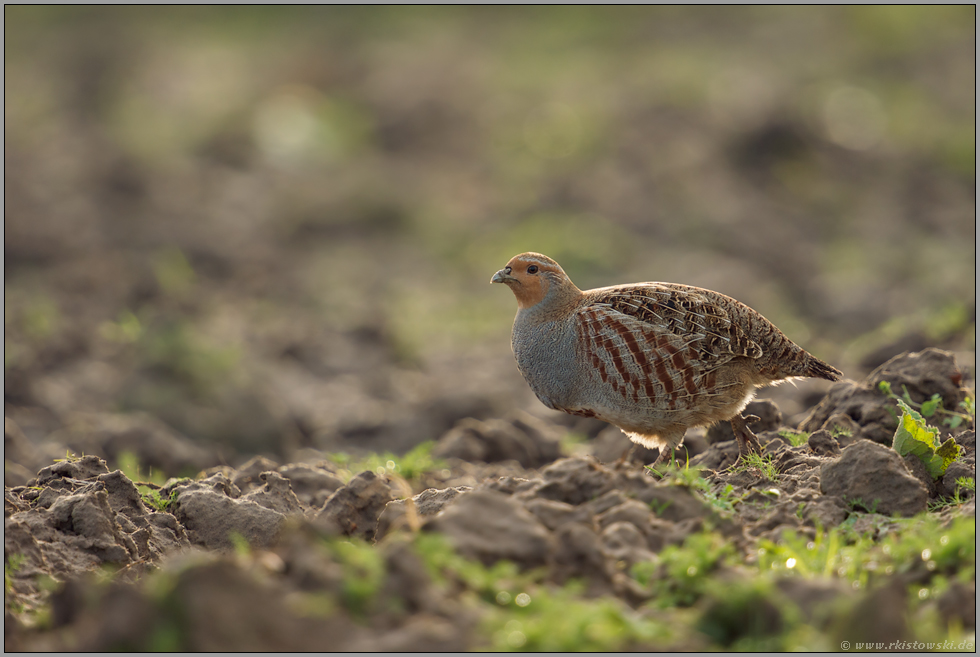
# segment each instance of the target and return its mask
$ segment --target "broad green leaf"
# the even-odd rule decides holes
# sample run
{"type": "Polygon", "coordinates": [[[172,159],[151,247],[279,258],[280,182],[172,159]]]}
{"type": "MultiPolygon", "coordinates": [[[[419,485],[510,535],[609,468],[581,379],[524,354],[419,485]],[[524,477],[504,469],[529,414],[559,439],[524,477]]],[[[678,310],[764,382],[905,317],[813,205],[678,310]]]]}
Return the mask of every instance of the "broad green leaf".
{"type": "Polygon", "coordinates": [[[933,479],[937,479],[944,474],[948,466],[959,454],[959,447],[952,438],[940,445],[938,438],[939,430],[928,426],[922,416],[900,399],[895,400],[904,411],[893,439],[893,447],[902,457],[913,454],[924,464],[929,474],[933,479]]]}
{"type": "Polygon", "coordinates": [[[944,464],[943,458],[935,454],[932,454],[925,458],[919,457],[923,462],[929,475],[935,480],[939,478],[944,474],[946,467],[944,464]]]}
{"type": "Polygon", "coordinates": [[[893,439],[893,447],[900,455],[905,456],[909,454],[914,454],[920,458],[927,457],[935,453],[935,434],[915,420],[913,416],[906,412],[902,417],[893,439]]]}

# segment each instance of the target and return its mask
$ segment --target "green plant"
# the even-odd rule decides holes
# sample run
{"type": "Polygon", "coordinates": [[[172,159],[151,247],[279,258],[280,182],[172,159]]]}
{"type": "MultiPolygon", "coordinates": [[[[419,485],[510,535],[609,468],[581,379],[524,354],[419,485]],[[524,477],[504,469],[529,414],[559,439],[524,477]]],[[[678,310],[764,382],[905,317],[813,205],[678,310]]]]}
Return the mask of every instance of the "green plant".
{"type": "Polygon", "coordinates": [[[909,407],[918,408],[923,418],[930,418],[938,413],[946,416],[942,422],[952,429],[959,427],[964,422],[972,421],[975,416],[975,403],[973,398],[968,396],[958,404],[967,412],[962,413],[944,408],[940,393],[935,393],[928,399],[920,404],[913,401],[906,385],[902,385],[903,393],[900,397],[892,391],[890,381],[881,381],[878,386],[879,390],[889,397],[899,403],[909,407]]]}
{"type": "Polygon", "coordinates": [[[780,430],[777,434],[787,440],[793,447],[798,447],[807,443],[809,436],[809,432],[799,432],[791,430],[780,430]]]}
{"type": "Polygon", "coordinates": [[[581,448],[589,443],[587,436],[585,434],[574,432],[566,432],[560,441],[562,454],[574,454],[581,448]]]}
{"type": "Polygon", "coordinates": [[[247,538],[238,531],[233,530],[228,533],[228,537],[232,545],[235,554],[241,558],[249,558],[252,554],[252,547],[247,538]]]}
{"type": "Polygon", "coordinates": [[[165,294],[179,297],[188,293],[193,287],[196,282],[196,275],[191,265],[181,250],[175,247],[162,249],[154,255],[151,262],[155,278],[159,287],[165,294]]]}
{"type": "Polygon", "coordinates": [[[939,499],[929,503],[929,511],[937,511],[948,507],[959,506],[975,495],[975,479],[968,477],[958,477],[955,482],[955,489],[951,497],[939,499]],[[963,496],[962,491],[968,491],[969,495],[963,496]]]}
{"type": "Polygon", "coordinates": [[[733,513],[735,504],[741,501],[741,497],[734,497],[734,485],[726,484],[716,491],[710,482],[703,477],[701,468],[686,468],[677,468],[669,471],[678,485],[685,486],[714,509],[728,513],[733,513]]]}
{"type": "Polygon", "coordinates": [[[461,590],[460,603],[478,607],[482,617],[481,632],[486,638],[487,647],[495,650],[545,651],[549,652],[621,650],[669,636],[665,625],[636,613],[618,600],[606,598],[597,600],[582,599],[583,586],[573,579],[562,586],[544,583],[547,574],[544,569],[521,570],[512,562],[501,560],[489,566],[464,558],[455,551],[443,535],[424,532],[412,536],[412,545],[436,586],[461,590]]]}
{"type": "Polygon", "coordinates": [[[63,318],[59,309],[55,302],[49,298],[43,295],[35,299],[31,300],[23,310],[21,321],[21,328],[24,334],[33,342],[40,343],[52,336],[63,322],[63,318]]]}
{"type": "Polygon", "coordinates": [[[155,371],[166,374],[173,380],[185,386],[196,394],[204,396],[213,394],[229,381],[235,379],[241,356],[240,348],[233,344],[220,344],[205,335],[186,318],[162,318],[155,322],[148,322],[135,344],[140,358],[144,364],[155,371]]]}
{"type": "Polygon", "coordinates": [[[389,452],[381,454],[372,454],[362,459],[355,460],[345,453],[338,453],[330,455],[330,459],[350,472],[348,477],[365,470],[371,470],[381,474],[388,473],[398,475],[408,480],[416,480],[424,473],[447,468],[445,462],[432,456],[432,451],[435,446],[435,442],[430,440],[419,444],[403,456],[399,456],[389,452]]]}
{"type": "Polygon", "coordinates": [[[634,565],[631,574],[642,585],[651,589],[654,595],[654,603],[663,608],[693,605],[702,596],[708,585],[710,575],[735,555],[735,550],[732,544],[717,533],[708,531],[688,535],[682,546],[670,545],[660,553],[660,562],[642,562],[634,565]]]}
{"type": "Polygon", "coordinates": [[[705,596],[704,610],[695,627],[711,639],[714,643],[726,648],[732,648],[775,651],[785,649],[786,640],[785,631],[791,619],[796,620],[793,607],[783,604],[775,604],[774,598],[778,599],[778,594],[769,578],[740,578],[733,581],[712,581],[705,596]]]}
{"type": "Polygon", "coordinates": [[[767,539],[760,539],[757,552],[759,569],[764,573],[782,570],[808,577],[816,575],[829,576],[836,571],[840,538],[838,530],[832,530],[828,533],[818,529],[816,536],[811,540],[803,535],[788,531],[784,532],[779,543],[775,543],[767,539]]]}
{"type": "Polygon", "coordinates": [[[26,561],[26,556],[19,553],[14,553],[9,555],[5,555],[4,574],[5,592],[10,592],[12,585],[12,578],[21,568],[26,561]]]}
{"type": "Polygon", "coordinates": [[[19,553],[13,553],[15,554],[5,555],[4,574],[4,583],[5,605],[10,607],[16,614],[25,611],[24,604],[14,596],[13,581],[14,575],[21,569],[26,560],[26,556],[19,553]]]}
{"type": "Polygon", "coordinates": [[[716,493],[711,490],[706,491],[703,496],[706,502],[715,508],[730,512],[734,512],[734,505],[740,502],[743,497],[735,497],[734,492],[735,490],[733,485],[729,483],[724,486],[720,492],[716,493]]]}
{"type": "Polygon", "coordinates": [[[873,514],[878,513],[877,508],[881,501],[880,499],[876,498],[871,501],[870,504],[860,498],[855,497],[853,498],[845,498],[844,501],[848,508],[854,511],[860,511],[873,514]]]}
{"type": "Polygon", "coordinates": [[[904,411],[893,439],[893,449],[904,457],[912,453],[924,464],[929,474],[933,479],[937,479],[943,475],[948,467],[960,454],[960,448],[952,437],[941,443],[938,437],[939,430],[926,424],[923,416],[909,406],[901,399],[896,399],[896,403],[904,411]]]}
{"type": "Polygon", "coordinates": [[[947,524],[934,516],[926,515],[900,522],[901,531],[890,532],[882,542],[882,548],[897,571],[923,571],[930,577],[945,575],[967,582],[975,580],[976,556],[975,517],[957,517],[947,524]]]}
{"type": "Polygon", "coordinates": [[[102,324],[99,328],[99,334],[108,341],[124,344],[134,343],[140,338],[144,330],[144,328],[138,317],[128,310],[124,310],[119,313],[119,318],[117,322],[107,321],[102,324]]]}
{"type": "Polygon", "coordinates": [[[160,486],[164,485],[168,479],[159,471],[151,467],[146,468],[146,474],[142,475],[142,467],[136,454],[128,450],[124,450],[119,453],[116,459],[116,464],[119,470],[133,482],[148,482],[160,486]]]}
{"type": "Polygon", "coordinates": [[[483,623],[483,630],[490,636],[490,648],[494,650],[513,650],[525,652],[565,652],[576,651],[599,652],[618,651],[668,638],[670,633],[665,625],[650,618],[642,616],[618,600],[607,598],[592,600],[581,598],[581,588],[573,582],[561,587],[543,587],[521,593],[491,609],[483,623]]]}
{"type": "Polygon", "coordinates": [[[451,581],[457,581],[486,601],[496,601],[501,592],[530,586],[539,579],[542,573],[538,571],[519,572],[515,564],[506,560],[501,560],[488,567],[477,562],[466,559],[458,554],[443,535],[423,532],[413,536],[413,545],[417,554],[421,557],[430,575],[437,584],[445,586],[451,581]]]}
{"type": "Polygon", "coordinates": [[[971,421],[975,416],[975,401],[973,397],[967,396],[964,400],[959,403],[960,407],[964,408],[966,415],[958,413],[951,413],[951,417],[944,418],[943,422],[952,429],[956,429],[965,421],[971,421]]]}
{"type": "Polygon", "coordinates": [[[76,462],[85,456],[83,451],[82,455],[77,455],[67,448],[66,454],[64,459],[54,459],[54,463],[63,462],[76,462]]]}
{"type": "Polygon", "coordinates": [[[343,579],[341,594],[341,601],[347,609],[357,616],[365,616],[378,601],[378,595],[384,582],[385,566],[382,553],[367,543],[358,539],[352,538],[345,540],[334,539],[325,541],[325,545],[332,557],[342,565],[343,579]]]}
{"type": "Polygon", "coordinates": [[[873,532],[858,534],[844,524],[828,532],[818,529],[814,539],[787,529],[777,543],[761,538],[757,552],[759,572],[778,576],[829,577],[835,576],[849,581],[854,589],[867,587],[870,578],[921,569],[927,579],[937,576],[954,576],[966,582],[975,577],[975,517],[959,517],[944,525],[933,516],[925,514],[907,519],[889,519],[873,532]]]}
{"type": "Polygon", "coordinates": [[[178,490],[173,490],[169,496],[165,498],[160,494],[159,490],[142,485],[138,485],[143,502],[148,506],[160,512],[165,512],[169,510],[172,504],[176,502],[178,494],[178,490]]]}
{"type": "Polygon", "coordinates": [[[762,475],[768,480],[774,482],[778,480],[779,473],[773,461],[772,455],[752,454],[742,456],[735,471],[743,471],[751,468],[760,470],[762,475]]]}
{"type": "Polygon", "coordinates": [[[167,478],[158,470],[147,467],[145,477],[142,473],[142,467],[136,454],[130,451],[124,450],[116,458],[117,467],[134,483],[139,491],[144,503],[148,506],[158,511],[166,511],[176,499],[178,493],[175,489],[167,499],[161,496],[159,489],[167,483],[167,478]]]}

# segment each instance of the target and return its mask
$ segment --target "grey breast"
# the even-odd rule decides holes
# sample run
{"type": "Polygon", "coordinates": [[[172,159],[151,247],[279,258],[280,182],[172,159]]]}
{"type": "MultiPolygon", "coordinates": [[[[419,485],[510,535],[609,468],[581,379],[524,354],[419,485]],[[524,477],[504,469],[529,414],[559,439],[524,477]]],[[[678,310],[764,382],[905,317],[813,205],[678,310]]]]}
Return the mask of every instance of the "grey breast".
{"type": "Polygon", "coordinates": [[[567,324],[550,321],[534,324],[517,318],[513,330],[512,345],[519,369],[531,388],[542,402],[550,408],[566,409],[576,406],[579,370],[576,366],[576,333],[567,324]]]}

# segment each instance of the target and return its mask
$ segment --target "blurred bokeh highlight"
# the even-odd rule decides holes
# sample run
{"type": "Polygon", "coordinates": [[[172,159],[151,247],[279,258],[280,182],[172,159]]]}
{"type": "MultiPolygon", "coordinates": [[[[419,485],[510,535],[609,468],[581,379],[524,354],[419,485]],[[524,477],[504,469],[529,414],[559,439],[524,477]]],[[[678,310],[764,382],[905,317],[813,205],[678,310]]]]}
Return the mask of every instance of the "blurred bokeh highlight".
{"type": "Polygon", "coordinates": [[[543,413],[516,371],[508,342],[515,300],[488,280],[513,254],[532,249],[558,259],[581,288],[650,280],[706,286],[744,301],[776,323],[790,338],[855,379],[900,350],[937,346],[973,356],[975,327],[975,6],[753,7],[5,7],[4,410],[34,441],[72,429],[92,414],[146,412],[229,460],[258,452],[291,459],[310,451],[404,450],[440,435],[461,417],[493,417],[517,408],[543,413]]]}

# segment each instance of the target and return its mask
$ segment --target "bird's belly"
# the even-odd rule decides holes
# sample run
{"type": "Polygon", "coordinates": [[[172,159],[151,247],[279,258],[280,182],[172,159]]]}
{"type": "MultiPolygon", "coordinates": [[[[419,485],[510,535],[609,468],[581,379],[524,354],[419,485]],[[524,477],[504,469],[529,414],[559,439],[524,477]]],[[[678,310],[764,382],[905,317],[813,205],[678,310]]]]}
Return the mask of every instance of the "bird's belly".
{"type": "Polygon", "coordinates": [[[598,419],[611,423],[629,433],[635,433],[643,435],[656,434],[669,428],[681,426],[688,427],[705,426],[721,420],[728,420],[741,412],[754,396],[756,387],[747,383],[734,382],[721,394],[704,391],[689,396],[669,395],[654,396],[632,395],[625,391],[606,386],[595,386],[597,393],[591,396],[590,403],[573,405],[562,409],[575,414],[589,413],[598,419]]]}

